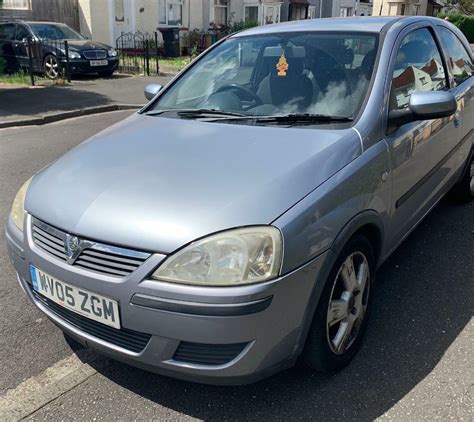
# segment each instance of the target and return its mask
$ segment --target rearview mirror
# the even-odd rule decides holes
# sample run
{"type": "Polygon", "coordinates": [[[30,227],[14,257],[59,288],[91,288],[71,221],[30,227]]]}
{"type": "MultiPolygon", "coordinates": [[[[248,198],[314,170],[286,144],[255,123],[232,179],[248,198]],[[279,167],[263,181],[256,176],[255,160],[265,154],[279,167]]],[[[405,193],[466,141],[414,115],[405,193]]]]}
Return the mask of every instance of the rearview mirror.
{"type": "Polygon", "coordinates": [[[162,85],[156,84],[149,84],[145,87],[144,94],[147,100],[151,101],[162,88],[162,85]]]}
{"type": "Polygon", "coordinates": [[[428,120],[452,116],[457,110],[456,99],[452,93],[445,91],[427,91],[425,92],[415,92],[411,94],[409,101],[408,108],[397,110],[393,110],[389,112],[389,126],[392,128],[397,127],[410,122],[422,120],[428,120]]]}

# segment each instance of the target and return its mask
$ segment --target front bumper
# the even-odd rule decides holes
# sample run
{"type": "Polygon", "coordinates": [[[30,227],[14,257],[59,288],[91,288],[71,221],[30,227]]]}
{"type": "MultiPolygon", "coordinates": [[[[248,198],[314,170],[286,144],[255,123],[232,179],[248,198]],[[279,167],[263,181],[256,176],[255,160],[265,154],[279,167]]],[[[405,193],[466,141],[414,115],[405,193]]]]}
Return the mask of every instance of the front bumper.
{"type": "Polygon", "coordinates": [[[118,58],[116,57],[113,58],[107,57],[108,64],[104,66],[90,66],[90,60],[80,59],[71,59],[69,60],[71,72],[74,74],[83,74],[101,72],[110,72],[115,71],[118,65],[118,58]]]}
{"type": "Polygon", "coordinates": [[[198,287],[151,281],[147,277],[166,256],[155,253],[140,267],[128,276],[120,278],[103,275],[69,265],[44,252],[33,243],[30,226],[31,217],[27,216],[23,233],[9,219],[6,230],[7,244],[11,260],[17,272],[20,285],[31,301],[59,327],[84,345],[132,365],[173,377],[205,383],[220,384],[242,384],[255,381],[293,364],[303,345],[310,300],[314,300],[313,289],[327,254],[323,254],[308,264],[276,280],[259,284],[237,287],[198,287]],[[36,296],[31,288],[30,264],[63,281],[119,301],[121,323],[124,330],[148,334],[149,338],[141,351],[134,351],[108,341],[106,337],[95,335],[96,331],[70,321],[60,312],[56,312],[36,296]],[[203,345],[201,352],[209,351],[211,357],[218,355],[222,358],[222,351],[239,344],[237,354],[228,361],[217,364],[207,358],[197,363],[189,353],[203,345]]]}

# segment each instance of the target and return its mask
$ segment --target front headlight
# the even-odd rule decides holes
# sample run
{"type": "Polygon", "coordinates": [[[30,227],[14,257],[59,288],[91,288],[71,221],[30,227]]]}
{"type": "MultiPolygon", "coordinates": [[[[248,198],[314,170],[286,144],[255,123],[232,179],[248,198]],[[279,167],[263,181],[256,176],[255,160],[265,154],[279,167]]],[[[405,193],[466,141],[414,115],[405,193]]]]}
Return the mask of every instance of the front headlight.
{"type": "Polygon", "coordinates": [[[153,279],[169,282],[210,286],[232,286],[266,281],[278,276],[282,255],[282,241],[280,232],[277,228],[269,226],[258,226],[231,230],[214,235],[193,243],[169,257],[164,262],[152,275],[153,279]]]}
{"type": "Polygon", "coordinates": [[[112,48],[108,50],[108,53],[109,57],[116,57],[117,55],[117,51],[114,49],[112,48]]]}
{"type": "Polygon", "coordinates": [[[72,59],[80,59],[81,57],[80,53],[76,51],[72,50],[69,50],[68,53],[69,58],[72,59]]]}
{"type": "Polygon", "coordinates": [[[24,204],[26,194],[27,190],[32,178],[30,178],[23,184],[16,195],[12,206],[11,213],[11,217],[15,225],[21,230],[23,230],[23,224],[25,215],[24,204]]]}

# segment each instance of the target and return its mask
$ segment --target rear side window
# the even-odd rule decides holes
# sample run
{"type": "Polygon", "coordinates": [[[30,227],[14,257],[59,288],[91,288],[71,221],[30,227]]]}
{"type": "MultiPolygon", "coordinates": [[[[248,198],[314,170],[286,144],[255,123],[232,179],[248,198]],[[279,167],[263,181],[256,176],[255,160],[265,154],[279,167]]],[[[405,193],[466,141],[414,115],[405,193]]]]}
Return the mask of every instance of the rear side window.
{"type": "Polygon", "coordinates": [[[438,27],[441,38],[446,50],[449,61],[453,72],[454,80],[456,86],[468,79],[472,75],[474,70],[472,61],[464,46],[456,35],[448,29],[443,27],[438,27]]]}
{"type": "Polygon", "coordinates": [[[407,107],[411,93],[417,91],[438,91],[445,90],[447,86],[445,71],[439,50],[430,31],[426,28],[422,28],[414,31],[405,36],[400,45],[397,53],[395,66],[392,78],[392,83],[390,97],[390,109],[401,109],[407,107]]]}
{"type": "Polygon", "coordinates": [[[0,25],[0,39],[5,40],[14,40],[15,26],[14,24],[2,24],[4,25],[0,25]]]}
{"type": "Polygon", "coordinates": [[[17,41],[21,41],[26,38],[30,37],[31,35],[27,28],[25,26],[21,25],[17,25],[16,35],[15,38],[17,41]]]}

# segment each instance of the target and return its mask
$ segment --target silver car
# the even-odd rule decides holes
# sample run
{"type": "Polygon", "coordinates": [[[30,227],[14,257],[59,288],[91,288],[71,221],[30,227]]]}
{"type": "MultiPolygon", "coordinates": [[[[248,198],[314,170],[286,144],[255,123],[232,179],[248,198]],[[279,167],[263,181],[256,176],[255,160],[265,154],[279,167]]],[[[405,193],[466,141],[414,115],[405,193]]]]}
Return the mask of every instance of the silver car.
{"type": "Polygon", "coordinates": [[[155,85],[146,87],[148,105],[134,115],[91,138],[33,176],[18,192],[6,230],[9,252],[21,286],[31,301],[66,333],[84,345],[119,360],[166,375],[206,383],[235,384],[252,382],[294,364],[298,356],[314,370],[335,371],[345,367],[360,347],[370,310],[376,270],[447,192],[465,201],[473,198],[474,85],[472,53],[463,34],[447,21],[419,16],[402,18],[351,18],[301,21],[265,26],[237,33],[211,47],[163,89],[155,85]]]}

